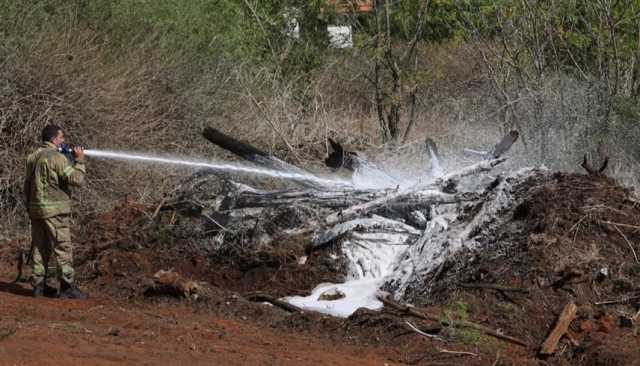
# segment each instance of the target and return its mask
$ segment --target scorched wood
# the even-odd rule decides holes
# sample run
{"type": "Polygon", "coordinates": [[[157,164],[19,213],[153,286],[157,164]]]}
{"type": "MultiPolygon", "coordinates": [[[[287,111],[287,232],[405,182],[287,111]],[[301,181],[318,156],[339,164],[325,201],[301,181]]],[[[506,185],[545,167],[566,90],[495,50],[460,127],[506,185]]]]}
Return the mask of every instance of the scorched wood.
{"type": "Polygon", "coordinates": [[[212,143],[230,152],[243,159],[263,167],[269,168],[281,172],[287,172],[296,173],[300,175],[299,177],[291,177],[292,180],[304,186],[317,189],[324,189],[323,185],[314,180],[312,174],[302,169],[281,160],[247,143],[243,142],[223,133],[215,128],[207,127],[203,132],[203,136],[212,143]]]}

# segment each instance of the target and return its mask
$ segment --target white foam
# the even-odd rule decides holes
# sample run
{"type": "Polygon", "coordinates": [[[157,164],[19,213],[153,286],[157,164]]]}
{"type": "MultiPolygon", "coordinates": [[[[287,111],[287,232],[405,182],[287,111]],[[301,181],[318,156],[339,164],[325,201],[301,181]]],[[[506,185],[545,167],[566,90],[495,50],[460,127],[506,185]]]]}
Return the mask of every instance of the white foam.
{"type": "Polygon", "coordinates": [[[303,309],[320,312],[340,317],[348,317],[359,308],[378,309],[383,305],[376,299],[375,295],[383,280],[379,278],[364,278],[362,279],[349,281],[342,284],[335,284],[327,283],[319,285],[313,290],[311,295],[306,297],[291,297],[285,298],[286,301],[303,309]],[[330,289],[336,289],[345,294],[344,298],[332,301],[328,300],[318,300],[321,294],[330,289]]]}
{"type": "Polygon", "coordinates": [[[318,285],[308,297],[295,296],[282,299],[303,309],[322,312],[340,317],[348,317],[359,308],[378,309],[382,307],[382,303],[376,297],[378,290],[392,272],[394,265],[399,254],[405,251],[411,234],[407,233],[359,232],[353,232],[349,239],[344,241],[342,245],[342,253],[348,259],[347,281],[341,284],[325,283],[318,285]],[[335,289],[345,294],[344,298],[336,300],[319,300],[320,295],[326,291],[335,289]]]}

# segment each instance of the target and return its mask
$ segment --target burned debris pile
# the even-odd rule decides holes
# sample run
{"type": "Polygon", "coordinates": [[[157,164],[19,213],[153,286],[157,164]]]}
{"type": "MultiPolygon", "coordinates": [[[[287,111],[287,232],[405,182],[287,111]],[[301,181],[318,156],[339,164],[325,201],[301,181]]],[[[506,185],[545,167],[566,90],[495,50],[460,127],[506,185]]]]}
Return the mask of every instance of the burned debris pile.
{"type": "MultiPolygon", "coordinates": [[[[555,173],[542,169],[525,168],[508,172],[499,169],[509,145],[518,137],[512,132],[478,161],[460,169],[437,171],[437,155],[430,156],[431,165],[417,172],[414,181],[394,180],[392,174],[366,162],[360,155],[343,150],[330,161],[334,170],[343,167],[346,155],[354,179],[333,181],[297,168],[297,178],[283,188],[273,189],[273,183],[262,184],[213,172],[202,172],[185,182],[167,202],[163,209],[189,213],[200,224],[201,244],[214,259],[222,261],[267,249],[277,252],[278,248],[301,268],[334,261],[339,274],[306,294],[283,299],[300,308],[347,316],[361,306],[376,310],[391,303],[410,303],[427,309],[453,303],[463,303],[484,319],[482,326],[464,319],[457,321],[474,325],[486,334],[520,335],[516,340],[530,348],[542,344],[551,333],[559,334],[553,327],[565,307],[575,303],[578,309],[573,324],[557,340],[565,346],[566,333],[576,335],[571,351],[564,357],[576,357],[588,339],[588,331],[575,331],[575,323],[596,324],[614,309],[629,319],[635,314],[640,293],[640,264],[637,258],[640,239],[640,206],[632,197],[630,192],[604,176],[555,173]],[[367,177],[391,177],[384,187],[361,185],[355,176],[363,173],[367,177]],[[385,290],[392,297],[384,298],[371,288],[385,290]]],[[[557,345],[553,339],[545,344],[545,352],[554,352],[557,345]]],[[[287,164],[276,159],[278,169],[288,172],[287,164]]],[[[431,142],[425,145],[425,155],[435,151],[431,142]]],[[[259,160],[272,158],[265,153],[259,160]]]]}
{"type": "Polygon", "coordinates": [[[384,171],[355,153],[347,151],[333,140],[330,167],[336,169],[347,165],[353,179],[329,177],[308,172],[272,157],[256,148],[211,129],[206,129],[204,135],[208,140],[243,159],[280,171],[289,178],[279,189],[267,189],[273,182],[256,181],[250,177],[233,177],[223,172],[201,171],[183,183],[167,200],[162,209],[175,211],[194,218],[189,224],[194,235],[201,234],[199,245],[213,257],[222,260],[250,256],[266,248],[276,251],[283,243],[297,242],[299,250],[292,252],[301,265],[309,258],[325,255],[321,248],[330,247],[341,260],[343,280],[375,278],[378,287],[384,285],[399,298],[415,290],[416,283],[422,283],[425,275],[460,250],[478,247],[491,226],[498,226],[508,219],[505,212],[514,210],[519,201],[516,196],[524,182],[548,175],[546,171],[529,169],[515,174],[492,173],[493,169],[505,161],[503,155],[517,139],[517,133],[508,134],[485,159],[446,173],[442,172],[433,140],[426,141],[424,154],[428,154],[431,166],[426,166],[410,180],[394,178],[393,172],[384,171]],[[385,180],[384,185],[356,183],[356,176],[385,180]]]}
{"type": "MultiPolygon", "coordinates": [[[[399,326],[398,332],[422,332],[443,341],[472,337],[483,342],[484,337],[509,344],[529,356],[560,358],[579,365],[582,360],[606,360],[617,357],[599,344],[616,351],[633,340],[640,304],[640,205],[627,190],[601,174],[566,174],[531,168],[509,171],[501,170],[506,150],[502,141],[476,161],[457,169],[432,169],[439,164],[433,142],[425,143],[428,165],[416,171],[414,180],[399,179],[357,154],[341,150],[342,159],[348,155],[348,172],[353,178],[312,173],[279,160],[216,131],[209,131],[208,137],[238,156],[281,173],[288,180],[267,180],[215,171],[199,171],[177,187],[161,204],[146,207],[126,205],[125,213],[96,218],[95,239],[79,257],[85,263],[82,272],[92,274],[95,284],[130,289],[129,293],[140,292],[139,284],[127,282],[133,271],[143,271],[149,281],[146,294],[176,288],[179,297],[192,298],[213,288],[235,291],[248,301],[269,302],[293,315],[313,310],[349,318],[353,324],[377,324],[379,315],[399,326]],[[159,282],[158,270],[172,270],[184,281],[159,282]],[[129,221],[98,235],[107,224],[129,217],[129,221]],[[154,236],[131,241],[131,232],[154,236]],[[385,181],[366,185],[363,177],[385,181]]],[[[331,169],[345,169],[344,161],[334,155],[331,169]]]]}
{"type": "MultiPolygon", "coordinates": [[[[429,176],[426,167],[423,172],[417,172],[414,182],[395,181],[381,188],[354,184],[351,178],[317,175],[286,163],[254,147],[225,135],[215,129],[206,129],[204,135],[209,141],[246,160],[282,172],[285,181],[278,182],[279,189],[267,188],[274,185],[273,180],[267,182],[248,176],[231,176],[224,172],[202,171],[191,177],[175,190],[165,203],[161,210],[176,210],[185,215],[193,215],[201,220],[201,231],[211,239],[202,245],[213,251],[231,242],[241,242],[242,246],[264,245],[286,237],[305,235],[313,238],[307,247],[309,252],[353,231],[378,231],[382,233],[386,230],[415,235],[426,228],[434,206],[457,205],[482,200],[486,194],[485,190],[493,184],[496,178],[484,178],[486,187],[479,185],[472,190],[459,189],[460,181],[475,176],[484,177],[494,167],[504,161],[501,157],[483,161],[447,175],[429,176]]],[[[332,141],[333,151],[335,169],[347,165],[356,176],[360,170],[370,173],[367,177],[391,176],[374,165],[363,160],[355,153],[344,151],[338,143],[332,141]],[[350,156],[348,164],[344,162],[346,156],[350,156]]]]}

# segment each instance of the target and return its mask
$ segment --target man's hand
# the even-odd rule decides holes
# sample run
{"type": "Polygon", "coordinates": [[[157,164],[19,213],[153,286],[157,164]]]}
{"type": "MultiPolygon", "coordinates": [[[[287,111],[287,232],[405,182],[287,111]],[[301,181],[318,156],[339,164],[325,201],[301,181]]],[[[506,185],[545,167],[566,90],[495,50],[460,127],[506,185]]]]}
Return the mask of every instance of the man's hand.
{"type": "Polygon", "coordinates": [[[80,146],[74,146],[72,149],[73,154],[76,161],[83,161],[85,156],[84,149],[80,146]]]}

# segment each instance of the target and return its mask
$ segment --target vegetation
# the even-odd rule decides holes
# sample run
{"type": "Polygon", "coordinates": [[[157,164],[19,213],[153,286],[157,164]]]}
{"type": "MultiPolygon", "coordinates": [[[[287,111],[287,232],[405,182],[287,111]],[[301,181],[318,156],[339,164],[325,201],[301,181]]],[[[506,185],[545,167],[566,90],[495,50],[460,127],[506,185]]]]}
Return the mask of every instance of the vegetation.
{"type": "MultiPolygon", "coordinates": [[[[378,0],[373,13],[344,12],[341,3],[319,0],[186,0],[0,0],[0,142],[4,156],[0,164],[0,199],[3,225],[0,235],[7,235],[25,220],[20,195],[24,153],[37,143],[38,132],[46,122],[61,123],[75,140],[100,148],[161,151],[210,157],[221,153],[196,142],[203,125],[214,125],[293,162],[314,166],[326,153],[326,137],[334,137],[358,148],[371,149],[385,143],[387,149],[419,143],[428,135],[436,139],[445,153],[459,151],[459,146],[491,144],[508,129],[519,128],[524,142],[516,147],[515,164],[544,164],[553,168],[575,168],[582,154],[594,150],[597,141],[607,141],[613,158],[609,173],[629,184],[638,184],[640,123],[640,47],[640,0],[581,0],[559,1],[523,0],[378,0]],[[354,48],[333,49],[325,27],[333,23],[353,26],[354,48]],[[293,37],[294,18],[300,26],[299,37],[293,37]]],[[[126,195],[142,201],[157,199],[164,186],[171,186],[184,172],[158,173],[157,179],[141,179],[150,173],[128,165],[91,161],[91,185],[78,196],[86,210],[99,210],[126,195]]]]}

